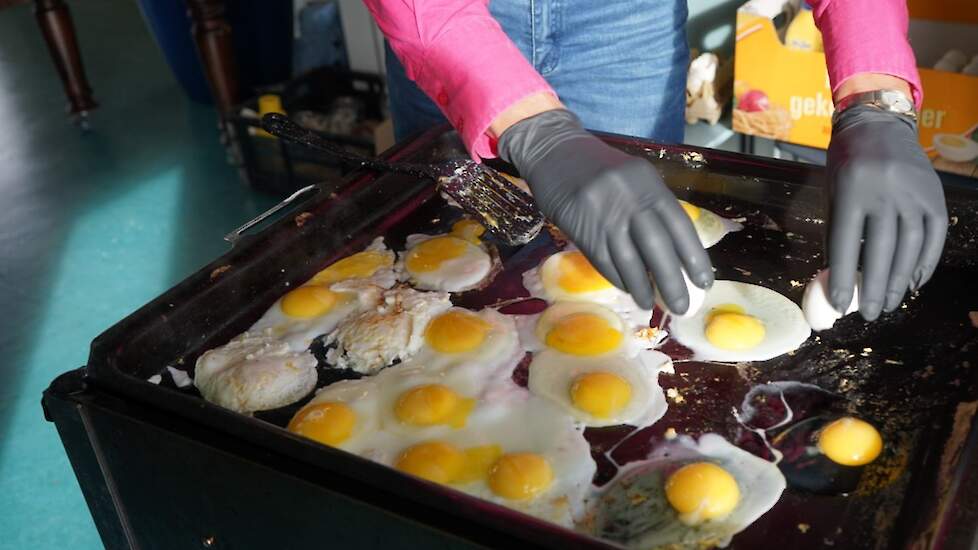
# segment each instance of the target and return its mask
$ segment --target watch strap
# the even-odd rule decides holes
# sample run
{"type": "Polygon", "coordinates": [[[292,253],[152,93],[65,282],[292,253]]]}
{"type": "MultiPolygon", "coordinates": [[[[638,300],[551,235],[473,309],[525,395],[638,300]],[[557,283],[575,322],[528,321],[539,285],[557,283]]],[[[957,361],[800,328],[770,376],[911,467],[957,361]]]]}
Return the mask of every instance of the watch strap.
{"type": "Polygon", "coordinates": [[[833,124],[838,116],[848,108],[858,105],[867,105],[885,111],[907,117],[916,122],[917,114],[912,99],[901,91],[885,89],[854,93],[843,98],[836,104],[833,116],[833,124]]]}

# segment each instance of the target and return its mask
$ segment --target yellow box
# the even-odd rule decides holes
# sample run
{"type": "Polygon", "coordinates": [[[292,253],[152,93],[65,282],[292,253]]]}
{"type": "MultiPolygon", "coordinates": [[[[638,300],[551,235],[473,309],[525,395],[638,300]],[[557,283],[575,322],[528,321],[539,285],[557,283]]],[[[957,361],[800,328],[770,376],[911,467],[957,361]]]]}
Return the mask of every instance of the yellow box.
{"type": "MultiPolygon", "coordinates": [[[[784,31],[798,11],[798,0],[785,0],[779,4],[768,1],[749,1],[737,11],[733,127],[738,132],[819,148],[827,147],[831,134],[832,96],[823,53],[789,48],[783,43],[784,31]]],[[[944,52],[954,48],[966,53],[968,58],[978,58],[978,3],[973,0],[910,0],[910,39],[917,55],[924,96],[919,122],[921,144],[938,169],[978,178],[978,76],[925,68],[935,64],[944,52]]]]}

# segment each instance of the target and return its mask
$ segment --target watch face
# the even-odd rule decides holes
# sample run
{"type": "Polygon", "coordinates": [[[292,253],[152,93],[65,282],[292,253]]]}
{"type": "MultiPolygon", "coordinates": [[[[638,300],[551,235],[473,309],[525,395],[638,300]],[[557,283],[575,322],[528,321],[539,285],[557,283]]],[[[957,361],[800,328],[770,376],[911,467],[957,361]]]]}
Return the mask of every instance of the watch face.
{"type": "Polygon", "coordinates": [[[899,111],[905,112],[912,110],[912,105],[905,95],[896,91],[885,91],[881,93],[882,103],[887,106],[899,111]]]}

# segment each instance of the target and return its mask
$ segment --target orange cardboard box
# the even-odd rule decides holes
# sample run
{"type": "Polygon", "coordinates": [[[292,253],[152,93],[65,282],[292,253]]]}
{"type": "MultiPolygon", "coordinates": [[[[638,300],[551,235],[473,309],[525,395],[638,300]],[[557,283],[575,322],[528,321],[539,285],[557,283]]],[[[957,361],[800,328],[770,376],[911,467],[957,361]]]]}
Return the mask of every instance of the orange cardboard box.
{"type": "MultiPolygon", "coordinates": [[[[819,148],[827,147],[831,132],[832,96],[823,53],[790,48],[784,44],[785,30],[799,10],[799,0],[751,0],[738,9],[735,60],[733,129],[738,132],[819,148]]],[[[978,3],[973,0],[910,0],[910,40],[917,56],[924,92],[924,100],[919,119],[920,142],[938,169],[978,178],[978,76],[927,68],[934,65],[947,50],[958,49],[969,58],[978,57],[978,3]]]]}

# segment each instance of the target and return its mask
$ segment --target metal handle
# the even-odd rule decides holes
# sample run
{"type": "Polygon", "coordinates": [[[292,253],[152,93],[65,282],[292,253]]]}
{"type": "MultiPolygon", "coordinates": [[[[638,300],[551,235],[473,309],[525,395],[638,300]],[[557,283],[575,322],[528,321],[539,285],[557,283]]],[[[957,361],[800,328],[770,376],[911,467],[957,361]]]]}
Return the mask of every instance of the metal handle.
{"type": "Polygon", "coordinates": [[[276,205],[249,221],[224,236],[224,240],[228,242],[233,246],[243,235],[248,230],[257,225],[284,208],[290,205],[304,195],[310,192],[317,191],[318,185],[311,185],[298,190],[288,197],[276,205]]]}
{"type": "Polygon", "coordinates": [[[420,165],[408,163],[390,162],[355,153],[328,141],[312,131],[302,127],[284,115],[277,113],[269,113],[264,115],[261,122],[264,130],[281,139],[306,146],[324,153],[334,158],[365,168],[382,172],[395,172],[404,173],[418,177],[436,179],[429,168],[424,165],[420,165]]]}

